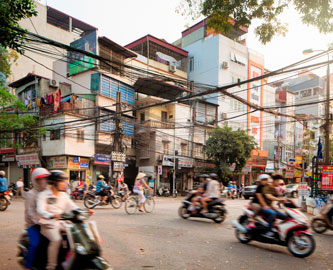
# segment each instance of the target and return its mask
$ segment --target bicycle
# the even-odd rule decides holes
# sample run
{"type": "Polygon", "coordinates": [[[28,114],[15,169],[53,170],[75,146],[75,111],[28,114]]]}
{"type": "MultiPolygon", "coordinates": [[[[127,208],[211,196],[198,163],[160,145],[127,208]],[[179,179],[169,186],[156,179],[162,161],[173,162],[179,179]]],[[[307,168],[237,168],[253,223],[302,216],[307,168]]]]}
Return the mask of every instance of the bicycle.
{"type": "MultiPolygon", "coordinates": [[[[130,215],[136,213],[137,210],[139,206],[139,200],[137,195],[132,196],[128,197],[125,203],[125,209],[126,213],[130,215]]],[[[144,210],[146,213],[150,213],[154,210],[155,206],[155,201],[152,195],[147,195],[145,191],[145,195],[146,199],[143,205],[144,210]]]]}

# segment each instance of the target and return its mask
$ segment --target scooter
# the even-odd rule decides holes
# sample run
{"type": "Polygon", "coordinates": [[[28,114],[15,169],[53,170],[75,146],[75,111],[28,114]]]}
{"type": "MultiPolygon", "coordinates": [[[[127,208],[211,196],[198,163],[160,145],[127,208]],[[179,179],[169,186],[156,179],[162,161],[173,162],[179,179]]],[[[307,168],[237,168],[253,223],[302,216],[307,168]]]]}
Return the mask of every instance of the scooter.
{"type": "MultiPolygon", "coordinates": [[[[102,196],[98,195],[95,194],[95,192],[89,191],[87,191],[84,197],[84,204],[86,208],[91,209],[95,208],[97,206],[102,206],[106,204],[103,204],[103,200],[102,196]]],[[[119,209],[122,205],[123,202],[121,197],[117,195],[115,195],[111,188],[107,188],[109,189],[104,189],[107,191],[108,197],[106,201],[107,205],[109,202],[115,209],[119,209]]]]}
{"type": "Polygon", "coordinates": [[[225,208],[224,200],[222,198],[216,199],[208,203],[208,213],[209,214],[205,215],[201,213],[202,208],[202,204],[198,205],[192,206],[193,205],[191,201],[195,194],[191,194],[184,200],[183,201],[182,205],[179,209],[178,212],[179,216],[183,218],[183,219],[187,219],[191,217],[201,218],[205,218],[213,220],[216,223],[221,223],[225,220],[227,212],[225,208]],[[196,213],[194,214],[192,213],[192,209],[191,208],[195,207],[196,209],[196,213]]]}
{"type": "MultiPolygon", "coordinates": [[[[62,233],[62,242],[59,253],[57,270],[74,270],[78,269],[87,270],[103,270],[112,269],[108,262],[101,257],[100,237],[95,222],[91,221],[87,223],[85,222],[89,217],[89,211],[75,210],[71,212],[65,213],[61,216],[65,229],[62,233]]],[[[34,263],[33,269],[40,270],[46,270],[48,239],[41,235],[41,237],[34,263]]],[[[18,247],[19,252],[17,256],[19,264],[24,267],[29,245],[29,238],[26,230],[21,236],[19,240],[18,247]]]]}
{"type": "Polygon", "coordinates": [[[6,192],[1,192],[0,195],[0,211],[5,211],[11,203],[10,200],[11,202],[12,195],[11,191],[4,191],[6,192]]]}
{"type": "Polygon", "coordinates": [[[239,217],[238,221],[233,221],[232,223],[235,228],[235,233],[237,238],[240,242],[245,244],[250,242],[252,240],[260,242],[279,245],[286,246],[293,256],[302,258],[311,255],[315,249],[315,241],[311,233],[308,232],[309,226],[307,217],[296,209],[296,206],[293,202],[289,201],[283,205],[287,218],[276,225],[273,230],[275,234],[271,237],[266,236],[268,224],[262,215],[257,215],[254,229],[247,226],[254,214],[250,209],[249,206],[243,207],[244,214],[239,217]]]}
{"type": "Polygon", "coordinates": [[[329,211],[333,211],[333,201],[332,203],[327,205],[324,209],[321,210],[320,214],[314,217],[313,218],[311,221],[311,228],[317,233],[321,234],[325,232],[329,229],[329,230],[333,230],[333,222],[332,217],[330,223],[327,222],[327,216],[329,211]]]}

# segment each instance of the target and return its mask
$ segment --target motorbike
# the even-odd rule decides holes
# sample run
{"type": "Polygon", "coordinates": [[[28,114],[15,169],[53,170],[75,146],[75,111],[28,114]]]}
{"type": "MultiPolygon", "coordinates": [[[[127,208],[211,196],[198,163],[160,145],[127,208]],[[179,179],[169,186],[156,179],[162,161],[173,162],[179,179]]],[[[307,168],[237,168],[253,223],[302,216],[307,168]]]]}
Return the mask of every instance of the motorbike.
{"type": "Polygon", "coordinates": [[[164,186],[163,186],[159,188],[158,191],[158,195],[162,197],[162,196],[166,197],[173,196],[171,197],[176,198],[178,195],[177,189],[176,191],[175,189],[173,193],[172,194],[168,187],[164,186]]]}
{"type": "Polygon", "coordinates": [[[17,188],[15,183],[13,183],[8,186],[8,190],[12,193],[12,196],[15,196],[17,192],[17,188]]]}
{"type": "MultiPolygon", "coordinates": [[[[321,234],[327,231],[328,230],[333,230],[333,221],[331,218],[331,224],[329,224],[325,218],[326,218],[330,208],[331,209],[333,208],[333,205],[329,204],[325,207],[325,208],[321,210],[320,214],[314,217],[313,218],[311,221],[311,228],[317,233],[321,234]]],[[[333,211],[333,210],[332,210],[329,211],[333,211]]]]}
{"type": "MultiPolygon", "coordinates": [[[[112,269],[108,262],[104,259],[101,256],[100,238],[96,223],[92,221],[86,223],[85,221],[89,218],[89,211],[75,210],[74,211],[62,214],[61,219],[65,228],[62,232],[62,241],[59,252],[57,270],[72,270],[76,269],[91,270],[103,270],[112,269]]],[[[40,241],[35,258],[33,269],[40,270],[46,270],[48,239],[41,235],[40,241]]],[[[24,267],[29,246],[29,238],[26,230],[21,236],[18,243],[18,254],[17,256],[19,264],[24,267]]]]}
{"type": "Polygon", "coordinates": [[[7,190],[9,191],[0,192],[0,211],[5,211],[11,203],[11,201],[10,203],[12,195],[11,191],[7,190]]]}
{"type": "Polygon", "coordinates": [[[315,249],[315,242],[312,234],[308,232],[309,226],[307,217],[298,210],[296,209],[296,205],[290,201],[283,204],[283,207],[287,216],[286,219],[275,225],[274,230],[274,235],[271,237],[266,236],[268,225],[264,217],[260,215],[256,216],[255,228],[249,228],[248,225],[253,214],[249,206],[243,208],[244,214],[239,217],[238,221],[233,221],[232,223],[235,228],[235,233],[237,238],[240,242],[245,244],[250,242],[252,240],[264,243],[274,244],[284,246],[286,246],[293,256],[301,258],[307,257],[313,253],[315,249]]]}
{"type": "Polygon", "coordinates": [[[73,200],[83,200],[83,199],[85,195],[86,191],[82,190],[84,189],[75,188],[71,193],[70,195],[73,200]]]}
{"type": "Polygon", "coordinates": [[[195,205],[196,209],[196,213],[194,215],[192,212],[192,208],[191,210],[192,203],[191,201],[195,194],[191,194],[186,198],[184,199],[181,206],[178,211],[179,216],[183,218],[183,219],[187,219],[191,217],[200,218],[205,218],[213,220],[216,223],[221,223],[225,220],[227,213],[227,211],[225,207],[224,201],[222,198],[216,199],[208,203],[208,211],[209,215],[205,215],[201,213],[202,208],[202,204],[195,205]]]}
{"type": "MultiPolygon", "coordinates": [[[[94,192],[90,191],[87,191],[86,194],[83,199],[85,207],[89,209],[92,209],[99,205],[102,206],[104,205],[102,196],[98,195],[94,192]]],[[[116,196],[110,187],[109,189],[104,189],[106,190],[108,195],[107,196],[106,205],[110,203],[115,209],[119,209],[122,205],[123,202],[121,197],[117,195],[116,196]]]]}

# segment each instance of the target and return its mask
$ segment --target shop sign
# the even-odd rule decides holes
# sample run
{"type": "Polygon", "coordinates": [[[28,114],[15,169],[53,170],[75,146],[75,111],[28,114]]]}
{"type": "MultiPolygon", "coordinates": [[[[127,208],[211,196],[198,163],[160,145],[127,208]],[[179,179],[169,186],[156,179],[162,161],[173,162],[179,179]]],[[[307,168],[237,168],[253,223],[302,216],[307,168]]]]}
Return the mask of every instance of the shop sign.
{"type": "Polygon", "coordinates": [[[39,165],[40,163],[39,158],[37,153],[34,153],[32,154],[16,155],[16,159],[19,163],[20,166],[26,166],[39,165]]]}
{"type": "Polygon", "coordinates": [[[333,190],[333,166],[323,166],[322,169],[322,174],[321,189],[324,190],[333,190]]]}
{"type": "Polygon", "coordinates": [[[291,166],[296,166],[296,159],[294,158],[289,158],[289,160],[288,164],[291,166]]]}
{"type": "Polygon", "coordinates": [[[256,149],[251,151],[251,156],[247,163],[247,165],[251,165],[253,167],[257,167],[261,168],[266,167],[266,165],[268,158],[268,151],[262,150],[258,150],[256,149]]]}
{"type": "Polygon", "coordinates": [[[242,173],[245,173],[246,174],[251,172],[252,168],[252,166],[250,165],[248,165],[242,169],[242,173]]]}
{"type": "Polygon", "coordinates": [[[65,156],[61,156],[57,157],[52,157],[49,159],[48,168],[51,169],[62,169],[67,167],[67,163],[66,158],[65,156]]]}
{"type": "Polygon", "coordinates": [[[1,148],[0,150],[0,154],[15,153],[15,149],[13,148],[1,148]]]}
{"type": "Polygon", "coordinates": [[[89,160],[88,158],[70,157],[68,159],[68,169],[77,169],[75,170],[82,169],[88,169],[89,167],[89,160]]]}
{"type": "Polygon", "coordinates": [[[165,166],[174,166],[174,158],[173,156],[169,156],[165,155],[163,156],[162,165],[165,166]]]}
{"type": "MultiPolygon", "coordinates": [[[[181,157],[177,157],[176,155],[175,159],[176,157],[178,160],[178,166],[181,167],[185,167],[189,168],[193,167],[194,163],[193,159],[189,158],[181,157]]],[[[162,165],[165,166],[174,166],[174,160],[174,156],[163,155],[162,165]]]]}
{"type": "Polygon", "coordinates": [[[306,182],[300,182],[302,183],[298,184],[298,196],[300,197],[305,196],[306,198],[309,194],[308,190],[308,186],[306,182]]]}
{"type": "Polygon", "coordinates": [[[204,162],[197,162],[196,165],[197,163],[196,167],[211,168],[215,168],[216,166],[215,164],[204,162]]]}
{"type": "Polygon", "coordinates": [[[121,171],[125,169],[125,167],[124,163],[120,162],[113,162],[113,170],[116,171],[121,171]]]}
{"type": "Polygon", "coordinates": [[[285,178],[294,178],[294,168],[292,167],[288,167],[286,173],[285,178]]]}
{"type": "Polygon", "coordinates": [[[1,161],[2,160],[4,162],[8,162],[15,161],[15,154],[13,153],[6,153],[8,154],[3,154],[2,157],[1,161]]]}
{"type": "Polygon", "coordinates": [[[126,158],[126,154],[121,152],[112,152],[111,155],[111,160],[114,161],[120,161],[125,162],[126,158]]]}
{"type": "Polygon", "coordinates": [[[162,175],[162,165],[158,165],[158,175],[162,175]]]}
{"type": "Polygon", "coordinates": [[[265,170],[266,173],[273,173],[274,171],[274,161],[267,161],[267,164],[265,170]]]}
{"type": "Polygon", "coordinates": [[[95,154],[94,163],[94,164],[101,165],[109,165],[110,163],[110,157],[109,155],[101,154],[95,154]]]}
{"type": "Polygon", "coordinates": [[[303,157],[298,155],[295,156],[296,162],[296,167],[294,173],[295,177],[298,178],[302,177],[302,169],[303,157]],[[300,169],[297,169],[298,168],[300,169]]]}

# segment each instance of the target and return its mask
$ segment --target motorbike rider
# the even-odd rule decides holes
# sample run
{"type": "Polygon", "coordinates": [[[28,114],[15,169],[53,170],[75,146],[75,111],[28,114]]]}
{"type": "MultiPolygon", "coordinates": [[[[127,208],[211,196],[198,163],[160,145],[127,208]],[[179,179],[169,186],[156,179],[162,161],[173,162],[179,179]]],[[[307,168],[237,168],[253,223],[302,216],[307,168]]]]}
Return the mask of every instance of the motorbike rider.
{"type": "Polygon", "coordinates": [[[330,227],[332,230],[333,226],[333,195],[330,195],[329,199],[328,200],[327,204],[322,210],[323,217],[327,223],[330,227]]]}
{"type": "Polygon", "coordinates": [[[60,232],[62,226],[59,220],[62,214],[66,212],[74,210],[79,208],[70,198],[66,191],[66,181],[68,180],[68,176],[62,171],[51,171],[51,175],[49,176],[49,180],[50,188],[43,191],[39,193],[37,201],[37,213],[42,218],[38,221],[41,225],[41,234],[45,236],[50,241],[48,247],[48,260],[46,269],[50,270],[54,270],[57,266],[58,256],[60,246],[62,238],[60,232]]]}
{"type": "Polygon", "coordinates": [[[77,188],[80,199],[81,198],[83,197],[88,188],[87,184],[85,180],[86,179],[81,179],[81,180],[78,185],[77,188]]]}
{"type": "Polygon", "coordinates": [[[196,213],[196,209],[195,205],[199,202],[200,202],[201,198],[202,198],[204,193],[205,193],[207,186],[207,180],[208,176],[207,174],[203,174],[199,176],[200,184],[200,185],[197,190],[192,192],[192,193],[196,195],[191,199],[192,204],[189,210],[193,212],[191,213],[194,214],[196,213]]]}
{"type": "Polygon", "coordinates": [[[105,177],[101,174],[98,176],[98,180],[96,184],[96,194],[101,196],[102,198],[102,203],[106,204],[107,203],[106,201],[108,197],[108,195],[107,191],[104,190],[107,189],[111,188],[111,186],[107,185],[105,181],[105,177]]]}
{"type": "Polygon", "coordinates": [[[144,178],[146,175],[145,173],[139,172],[136,178],[133,190],[133,193],[135,193],[139,195],[139,205],[138,210],[141,212],[143,212],[142,208],[145,201],[146,200],[143,192],[144,185],[147,189],[152,190],[147,184],[144,180],[144,178]]]}
{"type": "Polygon", "coordinates": [[[204,215],[208,214],[208,203],[220,197],[219,184],[216,180],[218,178],[217,174],[213,173],[211,173],[209,178],[207,178],[207,187],[205,192],[203,195],[203,196],[200,201],[202,204],[203,208],[201,212],[204,215]]]}
{"type": "Polygon", "coordinates": [[[284,214],[276,209],[272,206],[273,201],[282,202],[284,202],[285,198],[280,198],[276,188],[278,188],[281,177],[280,175],[276,175],[274,176],[273,177],[273,181],[272,178],[268,179],[268,185],[267,185],[263,188],[263,192],[265,200],[265,201],[268,206],[261,209],[262,213],[267,216],[268,226],[268,231],[266,234],[267,237],[271,237],[274,235],[273,228],[275,218],[281,219],[285,219],[286,218],[285,214],[284,214]]]}
{"type": "Polygon", "coordinates": [[[25,219],[27,231],[29,239],[29,246],[26,258],[27,258],[25,265],[25,270],[32,269],[32,268],[35,257],[39,243],[40,239],[40,226],[38,222],[37,211],[37,198],[39,193],[43,191],[47,188],[47,183],[50,172],[44,168],[37,168],[32,172],[31,179],[32,177],[33,188],[29,191],[25,193],[25,219]]]}
{"type": "Polygon", "coordinates": [[[5,177],[6,175],[5,171],[0,171],[0,192],[4,192],[9,190],[8,189],[7,178],[5,177]]]}

